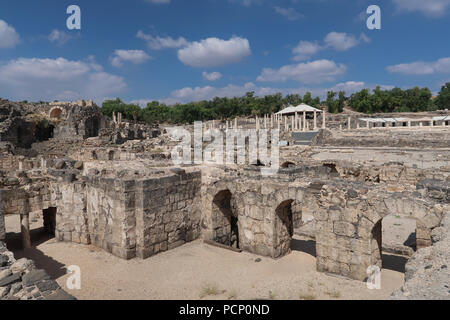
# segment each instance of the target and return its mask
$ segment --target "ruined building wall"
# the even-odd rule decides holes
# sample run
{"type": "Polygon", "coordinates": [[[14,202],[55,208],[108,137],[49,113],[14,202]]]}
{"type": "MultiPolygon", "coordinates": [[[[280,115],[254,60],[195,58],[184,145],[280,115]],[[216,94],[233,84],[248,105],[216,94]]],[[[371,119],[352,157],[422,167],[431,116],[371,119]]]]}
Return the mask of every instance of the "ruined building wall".
{"type": "Polygon", "coordinates": [[[439,225],[444,210],[441,204],[436,203],[428,198],[422,198],[419,193],[406,195],[399,193],[388,193],[383,188],[377,189],[362,183],[354,183],[342,182],[323,187],[320,197],[321,208],[315,216],[316,224],[316,237],[317,267],[318,271],[334,273],[358,280],[364,280],[367,276],[367,268],[372,265],[378,265],[381,269],[381,219],[390,214],[412,218],[417,221],[417,247],[422,248],[431,244],[430,232],[439,225]]]}
{"type": "Polygon", "coordinates": [[[200,235],[200,208],[201,172],[192,172],[161,178],[151,179],[140,181],[137,185],[135,202],[136,212],[136,252],[138,257],[146,258],[160,252],[169,250],[182,245],[186,243],[197,239],[200,235]]]}
{"type": "Polygon", "coordinates": [[[78,181],[69,183],[57,182],[52,183],[52,202],[57,209],[57,222],[56,236],[58,240],[86,244],[92,244],[121,258],[128,259],[137,256],[143,258],[171,249],[198,238],[200,233],[200,217],[198,205],[201,177],[199,172],[141,180],[131,180],[98,176],[90,177],[84,177],[78,181]]]}

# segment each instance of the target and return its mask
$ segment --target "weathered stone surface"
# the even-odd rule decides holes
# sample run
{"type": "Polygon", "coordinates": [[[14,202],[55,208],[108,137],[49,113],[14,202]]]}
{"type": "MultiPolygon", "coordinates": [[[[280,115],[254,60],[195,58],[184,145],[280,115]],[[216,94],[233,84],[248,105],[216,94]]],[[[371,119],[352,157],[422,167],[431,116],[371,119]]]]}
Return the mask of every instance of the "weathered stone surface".
{"type": "Polygon", "coordinates": [[[25,287],[29,287],[34,285],[39,282],[43,280],[49,280],[50,278],[48,274],[43,270],[33,270],[23,276],[23,283],[25,287]]]}

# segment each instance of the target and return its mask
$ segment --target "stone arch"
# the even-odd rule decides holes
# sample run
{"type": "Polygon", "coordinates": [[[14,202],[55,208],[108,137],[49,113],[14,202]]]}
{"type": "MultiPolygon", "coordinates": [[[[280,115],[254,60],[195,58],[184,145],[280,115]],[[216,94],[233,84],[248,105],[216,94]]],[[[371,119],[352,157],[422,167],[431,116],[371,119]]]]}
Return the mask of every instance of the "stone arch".
{"type": "Polygon", "coordinates": [[[239,248],[239,234],[238,215],[232,204],[232,194],[229,189],[218,191],[214,197],[212,203],[212,207],[211,218],[213,234],[213,240],[221,244],[237,248],[239,248]]]}
{"type": "Polygon", "coordinates": [[[281,203],[275,210],[275,218],[274,225],[275,229],[274,238],[274,251],[273,258],[277,258],[286,255],[290,252],[290,246],[293,235],[294,227],[293,220],[292,205],[295,200],[286,200],[281,203]]]}
{"type": "MultiPolygon", "coordinates": [[[[382,267],[382,247],[381,220],[392,213],[401,216],[415,219],[422,233],[421,237],[428,238],[431,230],[438,226],[442,218],[442,211],[438,205],[434,205],[423,199],[408,197],[401,194],[391,193],[378,189],[366,190],[367,186],[363,184],[353,184],[352,189],[342,185],[329,186],[321,191],[320,210],[315,214],[316,226],[317,256],[317,267],[318,271],[334,273],[351,278],[364,281],[367,277],[367,268],[374,265],[382,267]]],[[[425,239],[427,244],[429,239],[425,239]]]]}
{"type": "Polygon", "coordinates": [[[59,107],[55,107],[50,110],[49,116],[51,119],[60,120],[62,116],[63,112],[63,110],[59,107]]]}
{"type": "Polygon", "coordinates": [[[281,168],[289,168],[291,166],[295,166],[295,163],[288,161],[285,162],[281,164],[281,168]]]}

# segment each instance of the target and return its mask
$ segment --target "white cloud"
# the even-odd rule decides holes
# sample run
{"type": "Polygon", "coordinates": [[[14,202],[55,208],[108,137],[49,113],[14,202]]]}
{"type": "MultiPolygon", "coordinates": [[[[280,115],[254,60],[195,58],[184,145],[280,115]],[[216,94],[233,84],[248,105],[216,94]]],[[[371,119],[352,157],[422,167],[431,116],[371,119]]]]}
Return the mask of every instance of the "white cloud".
{"type": "Polygon", "coordinates": [[[331,48],[337,51],[346,51],[358,45],[362,42],[367,43],[371,41],[369,37],[366,34],[362,33],[358,39],[353,35],[345,33],[331,32],[326,35],[323,44],[318,43],[317,41],[313,42],[309,41],[300,41],[298,45],[292,49],[293,59],[294,61],[298,61],[305,60],[309,59],[320,51],[327,48],[331,48]]]}
{"type": "Polygon", "coordinates": [[[416,11],[420,12],[425,15],[431,17],[439,17],[444,15],[447,9],[450,5],[450,0],[393,0],[393,2],[396,6],[399,11],[404,11],[409,12],[416,11]]]}
{"type": "Polygon", "coordinates": [[[12,26],[8,25],[5,21],[0,19],[0,49],[3,48],[14,48],[20,41],[20,36],[12,26]]]}
{"type": "Polygon", "coordinates": [[[440,73],[450,73],[450,58],[442,58],[438,60],[430,62],[419,61],[410,63],[393,65],[386,68],[391,73],[397,73],[407,75],[428,75],[440,73]]]}
{"type": "Polygon", "coordinates": [[[82,98],[98,100],[104,97],[113,96],[122,92],[128,87],[122,77],[103,72],[101,67],[94,62],[93,57],[89,57],[86,61],[71,61],[64,58],[50,59],[28,58],[21,58],[9,61],[0,67],[0,86],[4,95],[8,98],[15,100],[30,100],[34,101],[43,100],[49,101],[54,100],[70,100],[82,98]]]}
{"type": "Polygon", "coordinates": [[[338,51],[345,51],[350,49],[358,45],[359,41],[357,40],[355,36],[346,34],[346,33],[331,32],[325,37],[324,41],[326,45],[333,48],[338,51]]]}
{"type": "MultiPolygon", "coordinates": [[[[246,83],[243,85],[238,85],[230,84],[224,87],[215,87],[211,86],[199,87],[186,87],[172,92],[170,96],[166,98],[149,100],[145,99],[141,100],[136,100],[131,102],[144,106],[149,102],[156,100],[162,103],[171,104],[184,103],[192,101],[209,100],[213,99],[216,97],[226,97],[230,98],[243,96],[250,91],[254,91],[256,96],[263,96],[278,93],[282,93],[283,95],[294,94],[299,94],[303,96],[306,92],[310,92],[314,98],[317,96],[325,100],[328,91],[333,91],[337,92],[341,91],[345,91],[347,95],[350,95],[365,88],[372,89],[378,85],[371,84],[367,84],[363,82],[353,81],[346,81],[348,82],[337,83],[336,85],[329,87],[309,87],[287,88],[266,87],[258,86],[251,82],[246,83]]],[[[381,85],[382,89],[392,89],[392,86],[381,85]]]]}
{"type": "Polygon", "coordinates": [[[222,74],[219,72],[214,72],[210,73],[206,72],[203,72],[202,75],[205,80],[211,81],[215,81],[220,79],[221,77],[222,79],[222,74]]]}
{"type": "Polygon", "coordinates": [[[130,62],[134,64],[141,64],[152,58],[148,55],[148,54],[141,50],[115,50],[114,54],[111,58],[111,64],[116,67],[120,67],[122,66],[124,62],[130,62]]]}
{"type": "Polygon", "coordinates": [[[277,13],[283,16],[289,20],[292,21],[298,20],[304,16],[300,13],[294,8],[284,8],[276,6],[275,9],[276,13],[277,13]]]}
{"type": "Polygon", "coordinates": [[[292,80],[304,83],[309,83],[314,84],[334,81],[339,76],[344,75],[347,69],[345,65],[341,64],[337,64],[333,61],[327,60],[318,60],[310,62],[284,66],[277,70],[269,68],[265,68],[257,79],[258,81],[265,82],[283,82],[292,80]]]}
{"type": "Polygon", "coordinates": [[[55,43],[59,45],[63,45],[68,41],[74,38],[79,36],[79,34],[75,35],[72,35],[64,31],[57,30],[55,29],[50,33],[48,37],[47,37],[49,41],[55,43]]]}
{"type": "Polygon", "coordinates": [[[298,45],[292,50],[293,55],[294,55],[293,59],[296,61],[305,60],[309,59],[311,56],[315,55],[318,51],[322,50],[322,46],[321,46],[316,42],[304,41],[300,41],[298,45]]]}
{"type": "Polygon", "coordinates": [[[155,36],[157,37],[147,34],[146,35],[143,31],[139,30],[136,36],[139,38],[144,40],[149,48],[153,50],[159,50],[167,48],[181,48],[187,46],[189,43],[185,38],[181,37],[177,38],[179,39],[174,39],[170,37],[163,37],[155,36]]]}
{"type": "Polygon", "coordinates": [[[224,40],[216,38],[210,38],[196,42],[190,43],[187,47],[183,48],[178,51],[178,58],[185,64],[194,67],[215,67],[238,62],[251,54],[250,46],[248,40],[243,38],[233,36],[230,40],[224,40]]]}

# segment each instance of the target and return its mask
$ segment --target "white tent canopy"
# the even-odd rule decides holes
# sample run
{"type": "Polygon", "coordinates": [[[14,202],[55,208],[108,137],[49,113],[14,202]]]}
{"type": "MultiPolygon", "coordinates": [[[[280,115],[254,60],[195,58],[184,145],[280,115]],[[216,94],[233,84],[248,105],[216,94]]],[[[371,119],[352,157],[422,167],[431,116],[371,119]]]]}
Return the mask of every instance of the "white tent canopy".
{"type": "Polygon", "coordinates": [[[278,115],[283,115],[299,113],[310,112],[322,112],[322,110],[318,109],[302,103],[302,104],[299,105],[294,107],[295,106],[290,106],[276,113],[278,115]]]}

